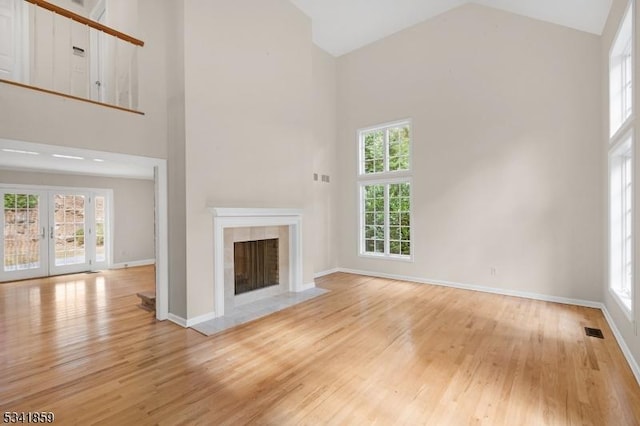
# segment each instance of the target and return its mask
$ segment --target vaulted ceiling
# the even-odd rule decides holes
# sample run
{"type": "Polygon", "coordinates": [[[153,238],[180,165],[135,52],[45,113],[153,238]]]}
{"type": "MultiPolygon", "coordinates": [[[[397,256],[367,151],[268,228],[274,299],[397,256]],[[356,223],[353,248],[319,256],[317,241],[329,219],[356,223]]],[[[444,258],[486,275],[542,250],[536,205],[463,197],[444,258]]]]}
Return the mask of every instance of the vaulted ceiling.
{"type": "Polygon", "coordinates": [[[290,0],[311,18],[313,23],[313,39],[315,44],[335,56],[339,56],[409,27],[466,3],[474,3],[503,10],[594,34],[601,34],[610,10],[612,0],[290,0]]]}

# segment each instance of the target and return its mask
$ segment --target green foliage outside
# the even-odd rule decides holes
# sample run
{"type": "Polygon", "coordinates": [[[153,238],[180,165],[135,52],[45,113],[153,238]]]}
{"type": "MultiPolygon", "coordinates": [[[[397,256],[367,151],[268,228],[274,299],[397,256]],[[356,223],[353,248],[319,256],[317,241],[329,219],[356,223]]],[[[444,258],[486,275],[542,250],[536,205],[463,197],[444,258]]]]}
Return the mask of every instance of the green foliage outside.
{"type": "MultiPolygon", "coordinates": [[[[411,238],[410,231],[410,184],[406,183],[388,184],[389,198],[388,202],[389,208],[389,248],[390,254],[407,255],[411,254],[410,242],[411,238]]],[[[385,229],[385,189],[386,185],[382,184],[364,186],[364,213],[365,251],[372,253],[384,253],[385,229]]]]}
{"type": "Polygon", "coordinates": [[[409,170],[410,135],[408,126],[404,126],[382,130],[372,131],[364,134],[364,173],[378,173],[387,171],[394,171],[409,170]],[[389,158],[388,159],[388,170],[386,170],[384,165],[385,157],[389,158]],[[385,139],[388,139],[388,157],[387,156],[387,148],[385,144],[385,139]]]}
{"type": "MultiPolygon", "coordinates": [[[[100,246],[104,245],[104,224],[98,223],[96,226],[96,246],[100,246]]],[[[75,233],[77,244],[80,246],[84,245],[84,228],[79,228],[75,233]]]]}
{"type": "Polygon", "coordinates": [[[30,209],[37,208],[38,204],[38,196],[34,195],[22,194],[4,194],[4,206],[5,210],[22,209],[30,209]]]}

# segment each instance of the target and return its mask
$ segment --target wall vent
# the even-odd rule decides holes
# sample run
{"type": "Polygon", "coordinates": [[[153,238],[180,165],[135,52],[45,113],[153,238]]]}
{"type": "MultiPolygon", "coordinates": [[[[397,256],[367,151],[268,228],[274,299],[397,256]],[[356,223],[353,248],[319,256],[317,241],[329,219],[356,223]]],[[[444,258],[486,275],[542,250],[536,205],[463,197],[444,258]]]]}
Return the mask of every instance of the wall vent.
{"type": "Polygon", "coordinates": [[[604,338],[603,334],[601,330],[596,328],[584,327],[585,329],[586,335],[592,337],[596,337],[602,339],[604,338]]]}

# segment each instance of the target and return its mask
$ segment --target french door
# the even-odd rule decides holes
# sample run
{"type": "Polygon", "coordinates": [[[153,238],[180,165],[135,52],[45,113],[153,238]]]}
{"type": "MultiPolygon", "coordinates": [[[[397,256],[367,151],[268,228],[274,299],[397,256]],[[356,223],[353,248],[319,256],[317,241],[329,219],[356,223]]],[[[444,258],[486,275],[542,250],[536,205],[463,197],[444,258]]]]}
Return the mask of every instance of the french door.
{"type": "Polygon", "coordinates": [[[0,281],[8,281],[36,277],[86,271],[107,266],[106,243],[107,242],[105,196],[88,191],[66,190],[53,190],[45,191],[18,189],[0,189],[5,204],[0,214],[0,218],[4,230],[0,247],[0,253],[3,263],[0,269],[0,281]]]}

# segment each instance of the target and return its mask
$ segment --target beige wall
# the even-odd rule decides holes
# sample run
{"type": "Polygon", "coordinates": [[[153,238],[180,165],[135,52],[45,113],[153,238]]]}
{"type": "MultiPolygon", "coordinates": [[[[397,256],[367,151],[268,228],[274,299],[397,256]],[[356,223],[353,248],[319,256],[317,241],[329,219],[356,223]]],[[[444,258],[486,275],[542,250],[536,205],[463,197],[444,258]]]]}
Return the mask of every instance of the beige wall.
{"type": "Polygon", "coordinates": [[[228,207],[262,207],[303,208],[303,273],[305,284],[313,280],[312,232],[311,212],[312,208],[312,180],[310,107],[312,80],[312,59],[311,26],[309,19],[287,0],[242,1],[234,0],[219,1],[193,0],[185,3],[185,41],[186,169],[186,258],[188,319],[213,312],[213,260],[212,217],[205,206],[228,207]]]}
{"type": "Polygon", "coordinates": [[[601,128],[600,41],[597,36],[471,4],[449,12],[338,59],[339,175],[341,191],[339,201],[340,262],[342,267],[594,301],[601,300],[602,254],[604,243],[602,232],[601,128]],[[409,117],[413,119],[413,190],[414,262],[379,261],[358,257],[357,128],[409,117]]]}
{"type": "Polygon", "coordinates": [[[114,224],[113,247],[114,263],[127,263],[154,259],[155,255],[154,246],[154,185],[153,181],[137,179],[128,179],[41,173],[13,171],[0,169],[0,183],[64,187],[75,187],[97,189],[113,189],[114,224]]]}
{"type": "Polygon", "coordinates": [[[319,48],[314,45],[312,58],[313,68],[313,146],[312,150],[313,172],[318,174],[318,181],[313,181],[313,228],[318,231],[312,234],[313,242],[312,246],[313,252],[314,272],[320,273],[334,269],[338,266],[337,254],[339,241],[336,234],[336,217],[339,206],[334,202],[338,190],[337,169],[336,165],[337,157],[337,79],[337,60],[319,48]],[[321,175],[329,175],[330,183],[324,183],[321,179],[321,175]]]}
{"type": "MultiPolygon", "coordinates": [[[[602,36],[601,61],[602,78],[601,82],[603,105],[602,113],[601,152],[601,179],[603,187],[601,208],[603,216],[602,228],[606,238],[603,242],[603,255],[602,262],[608,266],[607,238],[608,234],[607,212],[608,206],[607,202],[609,130],[609,79],[608,71],[609,65],[609,51],[627,6],[628,2],[624,0],[613,0],[610,14],[602,36]]],[[[640,269],[636,266],[634,275],[635,309],[633,320],[628,319],[612,296],[608,289],[608,267],[604,268],[602,279],[602,295],[606,307],[637,363],[640,364],[640,340],[638,336],[637,325],[640,318],[639,310],[640,306],[640,278],[638,273],[640,269]]],[[[637,170],[640,163],[640,153],[638,149],[640,138],[639,120],[635,119],[634,153],[635,177],[634,184],[634,196],[637,201],[640,196],[640,187],[637,170]]],[[[634,225],[636,234],[634,251],[635,255],[635,265],[640,265],[640,238],[638,238],[638,229],[640,214],[639,210],[640,204],[635,202],[634,225]]],[[[634,88],[635,94],[634,109],[638,109],[638,72],[640,64],[640,56],[636,47],[634,70],[635,74],[634,88]]],[[[636,2],[635,18],[636,22],[636,29],[640,18],[640,11],[636,2]]]]}

